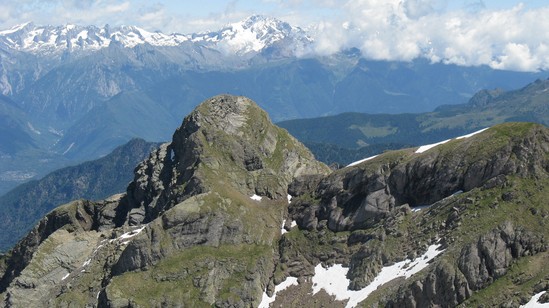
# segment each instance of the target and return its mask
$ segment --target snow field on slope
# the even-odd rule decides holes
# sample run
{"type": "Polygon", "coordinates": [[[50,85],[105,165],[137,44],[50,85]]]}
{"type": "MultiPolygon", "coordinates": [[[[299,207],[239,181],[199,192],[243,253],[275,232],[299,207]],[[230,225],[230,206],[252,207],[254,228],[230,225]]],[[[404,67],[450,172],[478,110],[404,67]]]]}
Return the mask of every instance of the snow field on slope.
{"type": "MultiPolygon", "coordinates": [[[[397,278],[402,277],[406,279],[417,273],[428,266],[430,261],[443,252],[445,250],[439,250],[442,244],[432,244],[423,255],[413,260],[408,259],[383,268],[380,272],[368,286],[358,291],[348,290],[350,280],[346,278],[349,268],[344,267],[340,264],[335,264],[325,269],[320,263],[315,268],[315,274],[312,278],[312,293],[313,295],[323,289],[330,295],[335,296],[337,300],[341,301],[348,300],[346,308],[356,307],[359,303],[363,301],[373,292],[379,287],[388,282],[397,278]]],[[[264,292],[259,308],[266,308],[276,300],[277,293],[293,285],[298,285],[296,277],[288,277],[285,281],[275,287],[275,293],[270,297],[264,292]]]]}
{"type": "Polygon", "coordinates": [[[284,281],[280,284],[276,286],[275,285],[275,290],[272,296],[270,298],[265,291],[263,294],[262,299],[262,300],[258,307],[259,308],[269,308],[269,305],[275,301],[277,293],[293,285],[298,285],[297,278],[293,277],[287,277],[285,281],[284,281]]]}
{"type": "Polygon", "coordinates": [[[345,308],[355,307],[366,298],[380,286],[394,279],[401,277],[408,278],[428,266],[429,262],[444,250],[438,250],[442,244],[435,244],[430,246],[423,255],[413,260],[405,260],[383,268],[380,272],[368,286],[358,291],[348,290],[350,282],[346,276],[349,269],[344,267],[340,264],[335,264],[331,267],[325,268],[320,264],[315,267],[315,274],[312,279],[313,285],[313,295],[323,289],[329,294],[335,296],[338,301],[349,300],[345,308]]]}

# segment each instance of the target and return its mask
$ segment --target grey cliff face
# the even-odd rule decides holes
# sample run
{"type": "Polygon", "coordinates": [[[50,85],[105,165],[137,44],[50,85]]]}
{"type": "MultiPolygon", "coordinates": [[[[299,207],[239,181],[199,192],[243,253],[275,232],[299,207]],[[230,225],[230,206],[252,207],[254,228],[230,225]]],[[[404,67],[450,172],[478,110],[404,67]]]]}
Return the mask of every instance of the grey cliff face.
{"type": "MultiPolygon", "coordinates": [[[[486,184],[499,176],[511,175],[522,176],[544,176],[549,170],[545,156],[549,148],[549,137],[543,129],[538,128],[533,130],[513,144],[502,144],[490,149],[489,155],[481,156],[476,140],[466,139],[458,144],[452,152],[435,149],[426,153],[416,154],[411,150],[396,151],[392,160],[386,161],[382,158],[361,166],[344,168],[323,179],[314,189],[313,197],[319,199],[318,203],[310,204],[306,202],[295,206],[294,217],[300,226],[306,229],[314,229],[319,221],[326,220],[330,229],[334,231],[352,230],[371,227],[387,216],[398,207],[407,204],[412,207],[430,205],[457,192],[468,191],[486,184]],[[464,155],[454,155],[457,151],[464,155]]],[[[486,143],[494,142],[491,136],[486,136],[486,143]]]]}

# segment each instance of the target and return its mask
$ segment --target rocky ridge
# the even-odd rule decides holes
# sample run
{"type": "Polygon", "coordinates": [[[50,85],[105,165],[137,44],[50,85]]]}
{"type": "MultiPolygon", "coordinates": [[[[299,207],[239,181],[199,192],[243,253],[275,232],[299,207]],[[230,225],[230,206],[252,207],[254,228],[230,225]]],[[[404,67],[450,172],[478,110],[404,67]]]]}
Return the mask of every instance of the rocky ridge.
{"type": "MultiPolygon", "coordinates": [[[[130,289],[126,279],[143,274],[141,281],[155,280],[164,294],[164,281],[188,279],[193,287],[183,300],[178,293],[165,293],[163,301],[168,304],[182,302],[225,305],[230,304],[258,303],[258,296],[263,290],[274,267],[276,240],[280,235],[280,227],[287,203],[287,186],[292,179],[310,174],[326,174],[330,169],[315,161],[311,153],[285,131],[272,125],[266,114],[247,98],[225,95],[207,100],[188,116],[174,135],[172,143],[164,144],[135,169],[135,179],[129,186],[126,194],[100,202],[78,201],[62,206],[49,214],[10,252],[3,265],[2,291],[5,305],[58,305],[80,304],[116,306],[127,306],[132,300],[144,306],[161,304],[161,299],[147,296],[139,299],[131,299],[136,290],[130,289]],[[236,276],[246,277],[247,287],[235,289],[231,281],[236,276]],[[172,270],[166,263],[175,263],[184,273],[167,272],[158,277],[158,269],[172,270]],[[187,254],[200,254],[201,258],[192,260],[187,254]],[[250,199],[254,195],[263,197],[260,201],[250,199]]],[[[135,287],[151,291],[146,283],[135,287]]]]}
{"type": "MultiPolygon", "coordinates": [[[[290,217],[296,221],[303,235],[290,235],[282,240],[280,270],[291,276],[313,276],[315,264],[322,263],[326,265],[341,264],[348,267],[349,288],[359,290],[369,285],[385,266],[407,259],[413,259],[432,244],[442,241],[445,251],[427,270],[408,279],[396,280],[375,292],[363,305],[397,307],[468,306],[472,303],[497,304],[525,304],[526,293],[517,299],[512,297],[485,297],[495,281],[509,279],[508,271],[515,271],[522,258],[529,257],[531,262],[547,259],[549,209],[543,199],[547,196],[549,137],[547,128],[533,124],[514,123],[497,126],[471,137],[452,140],[422,153],[416,148],[390,152],[354,166],[341,169],[318,181],[310,189],[294,190],[300,197],[294,199],[289,209],[290,217]]],[[[514,281],[508,282],[508,288],[527,289],[523,284],[544,283],[549,277],[547,270],[521,282],[514,281]]]]}
{"type": "Polygon", "coordinates": [[[276,288],[289,277],[297,277],[297,284],[277,293],[273,304],[344,307],[348,301],[327,290],[310,295],[317,267],[344,266],[350,290],[362,290],[375,280],[383,268],[407,259],[416,259],[436,243],[441,249],[426,268],[408,278],[394,278],[370,294],[360,305],[400,307],[524,304],[534,293],[548,289],[549,269],[536,267],[549,257],[547,240],[549,211],[546,199],[549,195],[549,130],[544,126],[525,123],[513,123],[496,126],[475,135],[449,141],[424,151],[415,148],[389,152],[355,165],[331,172],[285,131],[271,124],[266,114],[247,98],[223,95],[205,101],[186,117],[170,143],[164,144],[135,169],[135,178],[124,194],[96,202],[79,200],[60,207],[50,213],[2,260],[0,288],[4,305],[137,307],[181,305],[229,307],[257,307],[265,296],[274,296],[276,288]],[[504,294],[494,295],[494,288],[508,288],[504,294]]]}

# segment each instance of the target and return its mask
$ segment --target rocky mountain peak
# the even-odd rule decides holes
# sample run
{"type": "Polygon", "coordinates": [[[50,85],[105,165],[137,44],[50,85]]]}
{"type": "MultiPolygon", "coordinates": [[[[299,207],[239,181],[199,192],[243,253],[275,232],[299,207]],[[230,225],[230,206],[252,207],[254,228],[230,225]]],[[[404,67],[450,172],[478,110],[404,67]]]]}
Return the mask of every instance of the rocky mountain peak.
{"type": "MultiPolygon", "coordinates": [[[[544,126],[528,123],[508,123],[436,144],[385,153],[330,173],[326,166],[316,161],[308,150],[282,129],[272,124],[266,113],[251,100],[241,96],[221,95],[206,100],[185,118],[170,142],[163,145],[138,166],[126,193],[96,202],[81,200],[64,205],[49,213],[0,263],[0,301],[6,306],[56,306],[143,307],[168,305],[235,307],[263,307],[274,301],[275,305],[292,306],[313,302],[318,306],[365,306],[412,307],[472,305],[496,279],[507,279],[510,268],[526,256],[542,274],[526,284],[515,279],[508,284],[522,284],[521,298],[545,290],[549,270],[540,265],[548,258],[547,231],[549,184],[549,130],[544,126]],[[283,285],[290,285],[291,291],[277,293],[283,285]]],[[[489,303],[509,302],[508,298],[490,299],[489,303]]],[[[509,306],[519,306],[517,300],[509,306]]]]}
{"type": "MultiPolygon", "coordinates": [[[[267,286],[269,274],[274,270],[275,242],[280,235],[280,228],[288,203],[288,186],[295,178],[308,175],[326,175],[330,169],[315,160],[312,154],[286,131],[273,125],[264,111],[248,98],[228,95],[222,95],[206,100],[185,118],[180,128],[174,133],[172,142],[163,144],[135,169],[135,180],[128,185],[127,193],[97,202],[72,202],[52,212],[13,250],[18,259],[8,262],[9,269],[1,280],[0,288],[9,293],[9,303],[16,305],[25,303],[37,305],[49,301],[49,296],[28,298],[35,291],[52,290],[71,275],[63,276],[57,269],[55,275],[60,275],[51,286],[46,286],[34,272],[24,271],[33,254],[41,254],[52,247],[52,242],[65,239],[67,243],[79,243],[80,252],[90,258],[84,267],[110,268],[105,272],[96,274],[118,280],[161,263],[166,260],[192,262],[181,267],[191,270],[205,266],[194,261],[203,262],[185,255],[189,252],[201,254],[205,260],[215,260],[221,256],[221,262],[208,263],[206,272],[193,274],[195,279],[202,279],[199,299],[211,305],[221,298],[221,294],[233,293],[244,302],[257,302],[257,295],[267,286]],[[246,275],[247,282],[237,291],[230,286],[229,278],[235,276],[246,275]],[[13,280],[41,286],[24,290],[9,286],[13,280]],[[89,244],[96,241],[98,247],[93,250],[89,244]],[[82,244],[80,235],[89,234],[83,237],[88,244],[82,244]],[[218,274],[212,276],[210,270],[218,274]],[[232,267],[225,266],[228,261],[232,267]]],[[[92,301],[99,301],[100,305],[115,306],[127,284],[115,284],[93,295],[92,301]]],[[[48,263],[37,265],[47,272],[55,267],[56,254],[66,254],[71,244],[53,247],[55,252],[46,257],[48,263]]],[[[84,261],[81,255],[75,259],[70,255],[62,261],[71,269],[84,261]]]]}
{"type": "Polygon", "coordinates": [[[273,125],[265,111],[248,98],[228,95],[222,95],[206,100],[184,119],[183,124],[175,132],[171,143],[163,145],[159,150],[152,154],[150,159],[140,164],[136,172],[136,178],[128,190],[133,206],[142,206],[148,220],[154,219],[158,213],[194,195],[214,190],[220,187],[229,187],[246,196],[258,195],[274,199],[286,199],[289,182],[297,177],[310,174],[324,174],[329,171],[327,167],[316,161],[311,153],[300,143],[285,131],[273,125]]]}

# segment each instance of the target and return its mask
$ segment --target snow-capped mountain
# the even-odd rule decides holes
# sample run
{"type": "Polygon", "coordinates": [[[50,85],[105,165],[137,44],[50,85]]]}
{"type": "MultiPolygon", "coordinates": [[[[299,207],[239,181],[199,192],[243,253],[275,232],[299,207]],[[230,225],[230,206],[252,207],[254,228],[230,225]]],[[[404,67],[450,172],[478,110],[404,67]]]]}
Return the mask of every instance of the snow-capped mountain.
{"type": "Polygon", "coordinates": [[[227,53],[241,55],[251,53],[258,53],[278,44],[285,45],[276,47],[284,50],[284,55],[291,56],[303,54],[312,41],[305,31],[274,18],[255,15],[242,21],[225,26],[221,30],[196,34],[165,34],[158,31],[152,32],[133,26],[110,27],[108,24],[103,27],[70,25],[58,26],[38,26],[32,23],[28,23],[16,26],[8,30],[0,31],[0,48],[31,53],[37,55],[53,55],[67,52],[90,51],[96,51],[107,47],[111,44],[117,43],[127,48],[132,48],[139,45],[148,44],[152,46],[180,46],[186,42],[197,45],[207,46],[227,53]]]}
{"type": "Polygon", "coordinates": [[[86,27],[74,25],[54,26],[37,26],[32,23],[22,24],[9,30],[0,31],[0,40],[4,46],[11,49],[39,54],[58,53],[68,51],[93,51],[108,47],[111,43],[116,42],[130,48],[146,43],[155,46],[176,46],[188,40],[188,36],[177,34],[166,35],[159,32],[149,32],[141,28],[130,26],[111,27],[107,25],[101,28],[94,26],[86,26],[86,27]]]}
{"type": "Polygon", "coordinates": [[[192,42],[206,42],[213,43],[218,46],[222,50],[238,54],[243,54],[251,52],[260,52],[270,47],[282,44],[294,51],[294,55],[304,54],[313,42],[313,39],[301,28],[292,26],[286,22],[280,20],[259,15],[254,15],[242,21],[227,25],[218,31],[195,34],[191,36],[192,42]]]}

